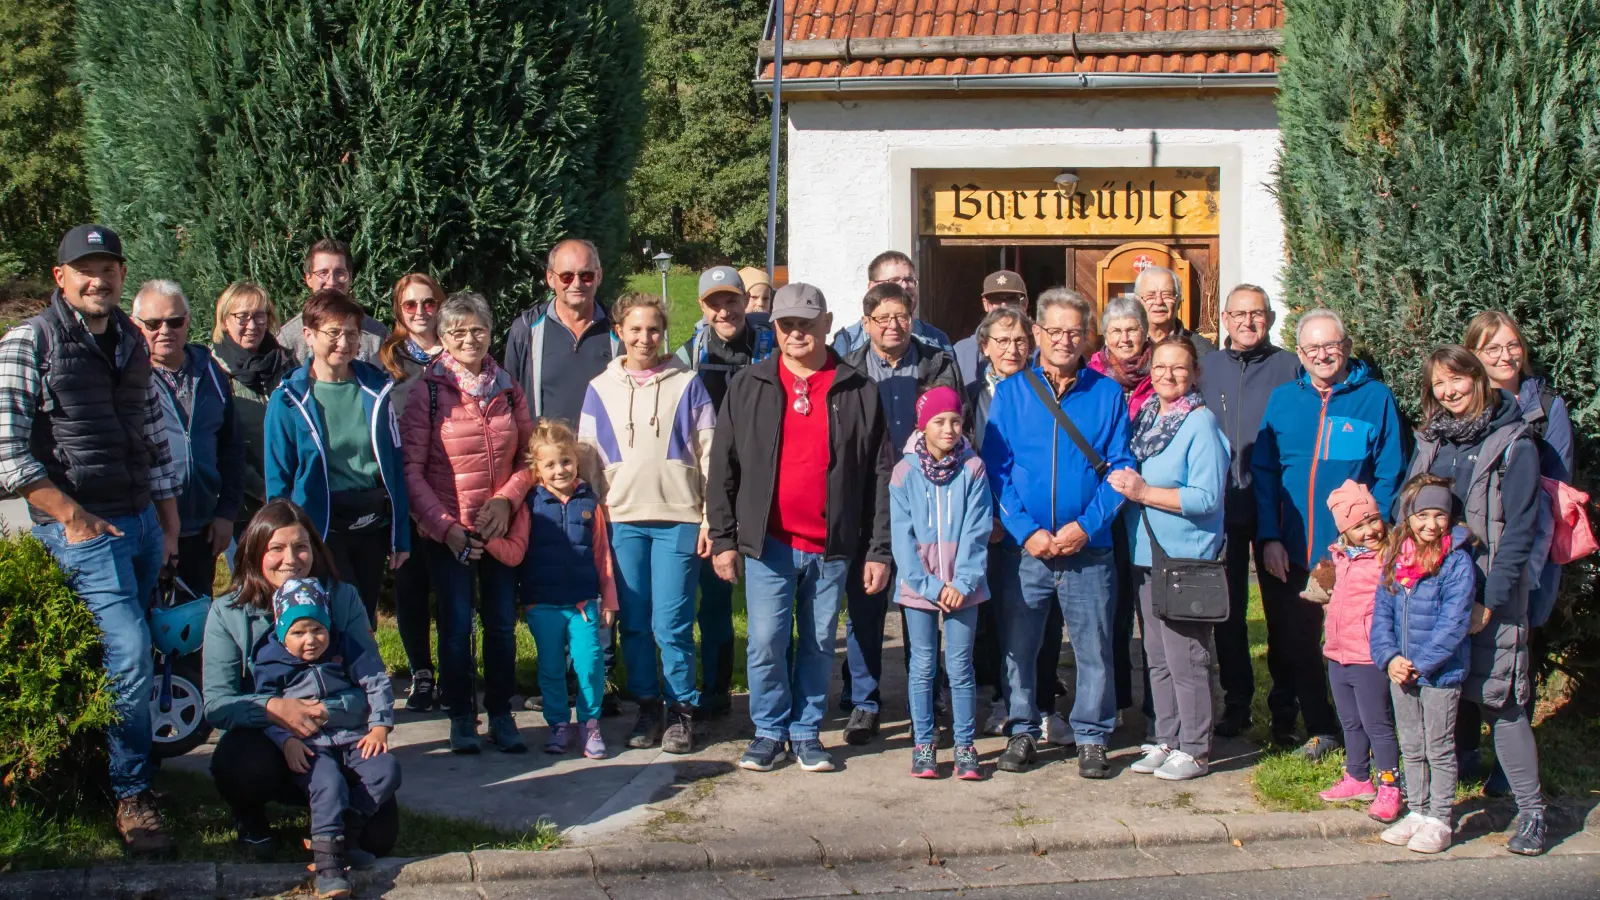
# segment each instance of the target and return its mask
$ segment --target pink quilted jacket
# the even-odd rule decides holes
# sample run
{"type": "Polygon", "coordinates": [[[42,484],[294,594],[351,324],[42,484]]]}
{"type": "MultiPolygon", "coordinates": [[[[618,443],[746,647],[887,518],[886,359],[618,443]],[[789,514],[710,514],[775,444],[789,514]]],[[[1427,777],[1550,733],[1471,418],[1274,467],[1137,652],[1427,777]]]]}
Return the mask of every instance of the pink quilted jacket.
{"type": "Polygon", "coordinates": [[[510,501],[514,517],[507,534],[488,543],[489,554],[505,565],[519,565],[526,551],[531,519],[524,500],[533,478],[526,461],[526,449],[534,429],[522,391],[503,368],[498,371],[497,392],[484,410],[473,398],[463,397],[453,376],[438,361],[425,368],[408,401],[400,422],[403,456],[412,514],[423,536],[441,543],[453,523],[470,529],[480,509],[494,496],[510,501]]]}
{"type": "Polygon", "coordinates": [[[1379,552],[1365,550],[1352,559],[1343,546],[1336,544],[1330,547],[1330,554],[1336,573],[1336,581],[1326,610],[1324,652],[1326,658],[1345,665],[1371,664],[1370,645],[1375,592],[1383,575],[1379,552]]]}

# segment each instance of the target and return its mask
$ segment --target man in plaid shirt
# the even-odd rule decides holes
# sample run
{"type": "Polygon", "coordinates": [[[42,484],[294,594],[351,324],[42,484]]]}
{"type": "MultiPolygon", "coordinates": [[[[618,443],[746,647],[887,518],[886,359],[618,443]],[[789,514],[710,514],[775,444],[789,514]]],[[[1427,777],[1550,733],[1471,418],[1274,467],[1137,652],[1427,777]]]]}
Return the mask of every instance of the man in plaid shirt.
{"type": "Polygon", "coordinates": [[[70,230],[61,242],[54,277],[58,287],[45,310],[0,337],[0,487],[27,499],[35,533],[71,577],[73,587],[94,614],[102,634],[105,667],[112,682],[120,722],[108,732],[111,778],[118,800],[117,824],[125,843],[134,853],[166,855],[173,847],[150,787],[152,656],[146,611],[161,568],[175,556],[180,526],[176,497],[181,485],[168,448],[162,406],[145,342],[118,305],[126,272],[119,238],[105,226],[89,225],[70,230]]]}

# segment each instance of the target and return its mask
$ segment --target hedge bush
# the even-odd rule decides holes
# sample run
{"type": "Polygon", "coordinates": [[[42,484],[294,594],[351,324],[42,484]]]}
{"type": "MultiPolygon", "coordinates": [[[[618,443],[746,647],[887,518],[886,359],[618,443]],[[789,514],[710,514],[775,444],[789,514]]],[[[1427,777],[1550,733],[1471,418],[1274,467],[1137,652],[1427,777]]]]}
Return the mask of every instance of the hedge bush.
{"type": "MultiPolygon", "coordinates": [[[[1569,403],[1576,432],[1580,483],[1593,494],[1600,448],[1600,61],[1600,0],[1288,0],[1278,106],[1283,146],[1279,187],[1288,243],[1286,301],[1298,310],[1326,305],[1342,312],[1360,352],[1380,362],[1404,409],[1415,417],[1420,402],[1419,366],[1435,344],[1460,341],[1467,320],[1483,309],[1505,309],[1524,326],[1534,361],[1569,403]]],[[[1600,622],[1592,563],[1569,570],[1567,604],[1550,629],[1552,658],[1581,680],[1600,677],[1600,622]]]]}
{"type": "Polygon", "coordinates": [[[101,644],[93,615],[68,584],[67,577],[39,541],[30,535],[0,536],[0,782],[12,798],[56,790],[61,784],[71,782],[103,753],[103,730],[116,722],[112,693],[101,665],[101,644]]]}
{"type": "MultiPolygon", "coordinates": [[[[381,317],[388,317],[388,290],[407,271],[429,271],[451,291],[471,287],[489,295],[501,323],[543,293],[543,254],[560,238],[574,233],[597,241],[608,272],[626,275],[626,186],[638,148],[640,39],[630,0],[241,0],[227,3],[126,0],[83,6],[77,28],[78,68],[86,96],[86,156],[95,208],[125,238],[132,278],[176,277],[194,298],[214,298],[232,279],[251,278],[265,285],[286,317],[302,303],[301,256],[314,239],[331,234],[351,241],[358,269],[353,294],[381,317]]],[[[210,302],[196,304],[197,326],[210,327],[210,302]]]]}

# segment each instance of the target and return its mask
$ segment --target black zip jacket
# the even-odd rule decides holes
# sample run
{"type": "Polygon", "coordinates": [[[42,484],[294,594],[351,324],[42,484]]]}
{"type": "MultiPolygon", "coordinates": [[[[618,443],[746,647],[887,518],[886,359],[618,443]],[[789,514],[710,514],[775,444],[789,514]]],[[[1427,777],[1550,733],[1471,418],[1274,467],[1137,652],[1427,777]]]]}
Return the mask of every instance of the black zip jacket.
{"type": "Polygon", "coordinates": [[[1254,531],[1257,517],[1251,462],[1253,448],[1272,390],[1297,378],[1300,365],[1297,355],[1267,343],[1247,351],[1228,349],[1213,351],[1203,356],[1198,386],[1203,399],[1220,423],[1231,449],[1230,468],[1225,499],[1225,528],[1254,531]]]}
{"type": "MultiPolygon", "coordinates": [[[[736,549],[745,556],[760,557],[767,535],[785,412],[789,399],[776,371],[782,357],[776,354],[739,372],[731,379],[714,431],[707,491],[707,509],[713,553],[736,549]]],[[[892,563],[888,495],[892,464],[886,426],[875,384],[864,374],[834,357],[837,370],[827,395],[830,453],[827,480],[825,559],[849,560],[863,554],[868,561],[892,563]]]]}

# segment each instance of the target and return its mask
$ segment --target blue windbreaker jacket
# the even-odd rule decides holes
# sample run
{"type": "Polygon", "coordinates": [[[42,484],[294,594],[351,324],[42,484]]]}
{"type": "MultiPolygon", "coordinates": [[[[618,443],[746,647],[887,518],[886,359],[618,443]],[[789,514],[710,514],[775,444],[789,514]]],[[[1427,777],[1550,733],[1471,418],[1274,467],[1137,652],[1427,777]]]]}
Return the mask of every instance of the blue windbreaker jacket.
{"type": "MultiPolygon", "coordinates": [[[[303,508],[325,539],[330,520],[330,492],[326,460],[322,457],[327,435],[322,412],[313,395],[308,363],[288,373],[268,401],[264,428],[266,497],[288,497],[303,508]]],[[[373,448],[392,507],[391,546],[395,552],[410,551],[410,515],[397,420],[389,399],[393,383],[384,370],[356,360],[351,363],[353,377],[361,385],[373,448]]]]}
{"type": "Polygon", "coordinates": [[[1327,556],[1327,548],[1339,535],[1325,501],[1329,493],[1349,478],[1369,487],[1382,510],[1390,509],[1405,472],[1401,424],[1395,398],[1387,386],[1373,379],[1366,363],[1352,359],[1346,379],[1322,396],[1302,367],[1297,379],[1273,389],[1256,438],[1251,461],[1258,515],[1256,540],[1282,542],[1293,565],[1308,569],[1327,556]]]}

